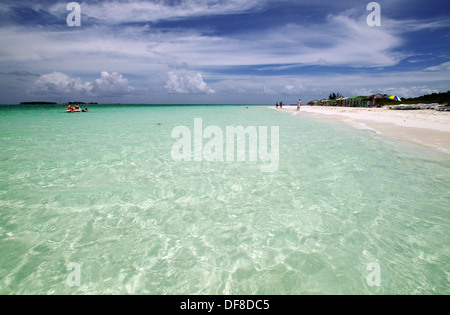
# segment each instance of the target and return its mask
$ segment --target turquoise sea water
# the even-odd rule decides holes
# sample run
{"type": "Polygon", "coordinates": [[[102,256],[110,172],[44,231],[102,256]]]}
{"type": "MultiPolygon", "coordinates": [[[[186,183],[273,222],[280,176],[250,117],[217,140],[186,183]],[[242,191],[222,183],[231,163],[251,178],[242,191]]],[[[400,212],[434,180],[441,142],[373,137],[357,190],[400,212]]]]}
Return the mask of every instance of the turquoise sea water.
{"type": "Polygon", "coordinates": [[[65,114],[63,106],[38,107],[0,106],[0,294],[449,294],[450,260],[450,156],[424,147],[383,138],[371,131],[354,129],[337,123],[290,115],[263,107],[212,106],[166,107],[134,106],[90,106],[90,113],[65,114]],[[202,118],[204,126],[280,126],[280,157],[278,172],[261,173],[261,162],[175,162],[171,156],[173,127],[182,125],[193,129],[194,118],[202,118]],[[67,279],[71,272],[67,267],[72,262],[80,265],[80,286],[69,287],[67,279]],[[373,261],[380,265],[380,286],[371,287],[367,281],[372,271],[366,268],[373,261]]]}

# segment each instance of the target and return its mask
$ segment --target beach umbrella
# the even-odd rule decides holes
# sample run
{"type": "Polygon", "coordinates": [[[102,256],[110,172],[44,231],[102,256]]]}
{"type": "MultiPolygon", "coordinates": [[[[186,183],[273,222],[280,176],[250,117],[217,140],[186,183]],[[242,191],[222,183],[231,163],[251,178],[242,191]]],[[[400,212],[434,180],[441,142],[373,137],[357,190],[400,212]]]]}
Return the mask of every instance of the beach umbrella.
{"type": "Polygon", "coordinates": [[[401,98],[395,95],[390,95],[392,96],[388,96],[388,99],[397,101],[401,101],[401,98]]]}

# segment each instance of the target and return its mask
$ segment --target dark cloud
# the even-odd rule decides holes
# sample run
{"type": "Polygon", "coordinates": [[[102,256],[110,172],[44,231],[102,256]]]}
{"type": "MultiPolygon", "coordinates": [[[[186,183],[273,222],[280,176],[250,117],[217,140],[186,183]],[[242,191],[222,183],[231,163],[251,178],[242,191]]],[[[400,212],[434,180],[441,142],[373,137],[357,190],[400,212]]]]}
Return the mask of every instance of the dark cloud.
{"type": "Polygon", "coordinates": [[[0,72],[1,75],[9,75],[13,76],[28,77],[38,77],[41,75],[32,73],[25,71],[12,71],[10,72],[0,72]]]}

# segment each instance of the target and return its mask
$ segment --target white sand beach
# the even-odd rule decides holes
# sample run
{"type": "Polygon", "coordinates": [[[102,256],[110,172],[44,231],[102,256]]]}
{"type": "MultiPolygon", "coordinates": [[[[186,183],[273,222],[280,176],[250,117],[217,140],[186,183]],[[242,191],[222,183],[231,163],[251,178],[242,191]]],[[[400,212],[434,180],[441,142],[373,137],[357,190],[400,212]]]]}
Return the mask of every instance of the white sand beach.
{"type": "Polygon", "coordinates": [[[296,106],[286,106],[281,110],[291,112],[296,115],[306,115],[326,118],[337,119],[358,128],[364,127],[376,131],[380,135],[416,143],[436,148],[444,152],[450,153],[450,112],[442,112],[434,110],[391,110],[387,108],[360,108],[338,107],[306,106],[302,106],[299,113],[296,106]]]}

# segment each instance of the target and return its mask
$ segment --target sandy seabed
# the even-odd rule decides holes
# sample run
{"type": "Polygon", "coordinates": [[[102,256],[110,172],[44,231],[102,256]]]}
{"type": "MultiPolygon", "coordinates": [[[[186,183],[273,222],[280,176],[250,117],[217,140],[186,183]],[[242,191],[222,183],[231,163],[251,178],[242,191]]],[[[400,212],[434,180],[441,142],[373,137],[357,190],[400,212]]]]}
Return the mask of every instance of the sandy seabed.
{"type": "Polygon", "coordinates": [[[297,106],[285,106],[282,110],[298,115],[313,116],[340,120],[357,128],[363,127],[368,129],[372,129],[380,135],[416,143],[435,148],[450,154],[450,112],[442,112],[434,110],[391,110],[387,108],[360,108],[338,107],[308,106],[302,106],[300,111],[297,111],[297,106]]]}

